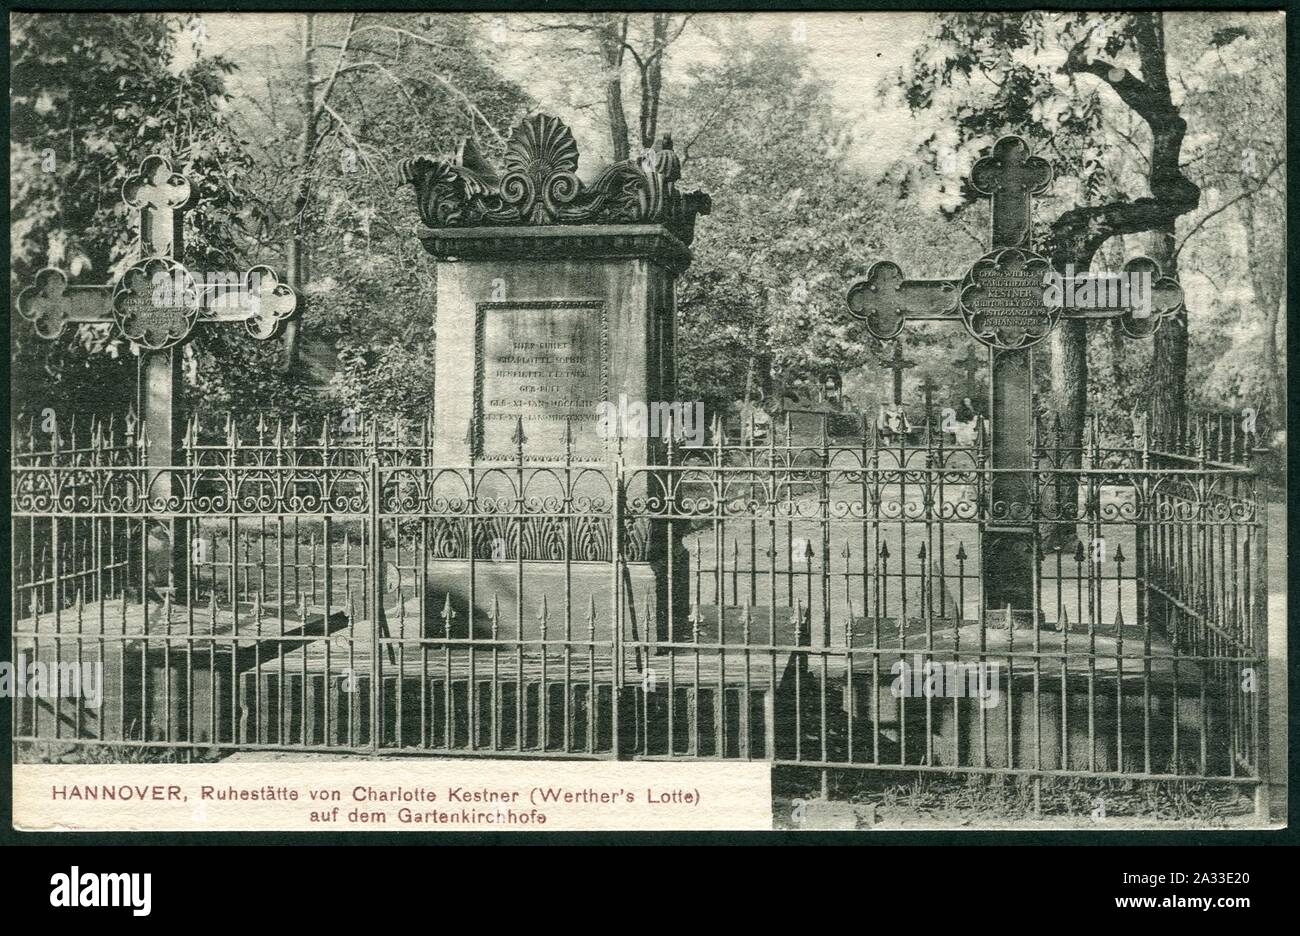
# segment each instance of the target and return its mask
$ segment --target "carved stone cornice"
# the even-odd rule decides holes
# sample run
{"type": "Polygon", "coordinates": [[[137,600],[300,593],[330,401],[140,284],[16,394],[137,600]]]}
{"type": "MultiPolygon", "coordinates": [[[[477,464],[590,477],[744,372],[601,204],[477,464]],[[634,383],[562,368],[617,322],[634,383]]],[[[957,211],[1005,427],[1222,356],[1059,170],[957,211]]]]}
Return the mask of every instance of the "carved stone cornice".
{"type": "Polygon", "coordinates": [[[655,224],[629,225],[591,225],[449,228],[422,228],[418,236],[430,254],[439,258],[456,260],[497,259],[505,258],[539,260],[587,259],[649,259],[678,274],[691,264],[691,251],[667,227],[655,224]]]}
{"type": "MultiPolygon", "coordinates": [[[[538,114],[528,118],[515,127],[507,144],[503,172],[488,164],[469,139],[463,141],[454,157],[439,159],[424,155],[401,161],[398,180],[415,186],[420,217],[429,230],[421,237],[432,252],[443,255],[441,234],[456,229],[472,229],[490,238],[487,228],[541,228],[551,226],[654,226],[662,228],[671,240],[685,251],[693,239],[695,218],[712,210],[709,196],[699,192],[679,193],[676,188],[682,166],[667,135],[658,149],[609,166],[588,186],[577,178],[578,149],[569,128],[556,117],[538,114]]],[[[612,231],[591,244],[596,249],[624,250],[625,245],[605,244],[606,239],[621,236],[612,231]]],[[[550,251],[563,244],[546,238],[550,251]]]]}

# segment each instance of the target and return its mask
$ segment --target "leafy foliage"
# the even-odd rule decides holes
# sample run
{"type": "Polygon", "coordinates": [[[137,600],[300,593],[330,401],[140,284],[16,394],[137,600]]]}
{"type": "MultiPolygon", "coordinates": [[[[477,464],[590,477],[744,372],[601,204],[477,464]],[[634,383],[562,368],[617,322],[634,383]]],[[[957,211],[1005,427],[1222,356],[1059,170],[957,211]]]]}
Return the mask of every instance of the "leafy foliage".
{"type": "Polygon", "coordinates": [[[266,195],[266,209],[256,233],[265,250],[284,249],[301,225],[308,273],[304,287],[310,312],[301,319],[302,357],[292,373],[309,386],[309,397],[322,409],[423,417],[431,408],[436,320],[433,267],[415,236],[416,220],[411,189],[395,185],[397,160],[423,152],[449,154],[461,137],[472,136],[490,159],[500,156],[508,127],[527,110],[530,100],[517,86],[499,77],[488,64],[476,24],[464,16],[390,15],[315,16],[310,23],[314,74],[331,89],[315,95],[317,114],[308,113],[302,93],[281,97],[283,87],[305,90],[299,36],[268,36],[264,54],[249,66],[239,124],[256,144],[256,184],[266,195]],[[306,159],[299,145],[304,129],[310,136],[306,159]]]}
{"type": "Polygon", "coordinates": [[[679,394],[704,401],[715,412],[744,399],[787,397],[815,401],[828,378],[834,383],[877,362],[880,347],[844,309],[844,289],[875,259],[916,241],[910,206],[890,206],[889,191],[845,164],[853,150],[870,146],[870,139],[857,139],[833,105],[828,85],[810,68],[806,48],[779,34],[758,38],[739,27],[718,40],[717,65],[696,67],[689,91],[676,103],[672,114],[687,179],[713,195],[714,213],[699,223],[694,262],[679,285],[679,394]]]}
{"type": "MultiPolygon", "coordinates": [[[[238,269],[242,259],[238,244],[252,159],[228,122],[230,99],[225,82],[235,66],[223,57],[204,58],[179,71],[172,68],[179,20],[148,14],[97,17],[22,14],[15,16],[12,51],[11,200],[13,211],[11,246],[11,292],[27,284],[38,269],[51,264],[69,269],[74,283],[108,283],[140,255],[135,213],[120,198],[121,185],[151,153],[164,154],[187,175],[200,197],[188,215],[185,263],[195,269],[238,269]]],[[[22,322],[14,329],[11,349],[14,385],[20,405],[86,413],[124,410],[134,397],[135,369],[131,348],[98,325],[72,329],[57,343],[44,342],[22,322]]],[[[193,350],[216,357],[222,366],[235,365],[224,351],[229,338],[197,335],[193,350]]]]}
{"type": "MultiPolygon", "coordinates": [[[[120,184],[150,152],[166,154],[188,175],[200,197],[187,216],[186,263],[199,270],[238,269],[263,261],[287,270],[296,235],[306,247],[299,361],[287,371],[281,346],[253,341],[238,328],[201,328],[186,350],[191,403],[201,409],[298,409],[422,415],[432,407],[433,347],[437,337],[435,271],[416,239],[411,192],[393,185],[395,160],[421,152],[446,153],[466,134],[495,159],[511,124],[527,110],[572,107],[581,119],[602,120],[602,87],[589,35],[531,18],[502,45],[497,24],[470,17],[405,14],[302,15],[223,56],[208,54],[185,19],[145,14],[75,17],[20,14],[12,21],[11,288],[17,291],[48,263],[70,270],[76,283],[109,283],[139,252],[133,214],[119,199],[120,184]],[[506,66],[513,35],[533,42],[534,66],[521,72],[506,66]]],[[[715,211],[698,225],[694,262],[678,286],[678,394],[724,412],[745,397],[815,397],[829,377],[868,410],[890,391],[884,352],[844,311],[844,288],[876,259],[895,259],[913,276],[952,276],[982,251],[987,205],[964,186],[973,161],[1003,132],[1027,133],[1058,173],[1039,217],[1145,197],[1150,130],[1095,76],[1071,74],[1065,66],[1072,48],[1137,72],[1130,14],[999,12],[936,15],[929,34],[883,92],[925,116],[914,157],[884,168],[871,159],[872,125],[853,126],[803,43],[739,19],[693,18],[686,34],[708,49],[655,74],[658,127],[671,130],[684,163],[683,187],[709,191],[715,211]]],[[[1284,191],[1282,30],[1265,14],[1168,15],[1166,60],[1178,107],[1189,124],[1183,166],[1205,193],[1199,208],[1179,220],[1178,255],[1190,308],[1189,391],[1194,405],[1279,411],[1284,397],[1284,191]]],[[[120,412],[132,400],[136,373],[131,348],[90,326],[48,344],[16,321],[11,351],[19,405],[120,412]]],[[[1087,342],[1089,409],[1114,414],[1115,432],[1151,389],[1150,347],[1120,340],[1111,328],[1093,328],[1087,342]]],[[[939,406],[983,388],[968,386],[964,361],[972,346],[960,328],[909,328],[905,395],[914,401],[921,379],[939,384],[939,406]]],[[[658,39],[650,18],[630,19],[630,44],[659,50],[655,69],[679,56],[682,19],[658,39]]],[[[1096,256],[1097,267],[1113,268],[1148,246],[1132,236],[1113,238],[1096,256]]]]}

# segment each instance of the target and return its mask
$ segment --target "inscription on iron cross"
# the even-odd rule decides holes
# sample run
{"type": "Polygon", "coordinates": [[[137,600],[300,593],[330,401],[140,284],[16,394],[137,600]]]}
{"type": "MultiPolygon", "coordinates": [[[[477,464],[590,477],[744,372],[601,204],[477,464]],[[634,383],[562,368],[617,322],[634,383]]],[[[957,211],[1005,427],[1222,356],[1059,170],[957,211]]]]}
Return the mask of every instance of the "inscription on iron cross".
{"type": "Polygon", "coordinates": [[[969,334],[988,349],[990,372],[989,497],[980,507],[983,590],[987,609],[1014,609],[1018,621],[1035,607],[1034,571],[1039,549],[1031,493],[1034,486],[1032,440],[1033,347],[1049,335],[1063,319],[1118,319],[1129,337],[1147,338],[1182,307],[1183,293],[1175,280],[1161,276],[1158,266],[1146,257],[1130,260],[1116,280],[1126,284],[1132,276],[1144,277],[1145,288],[1111,290],[1106,304],[1069,302],[1099,278],[1091,274],[1063,277],[1046,258],[1032,251],[1033,198],[1047,191],[1053,175],[1048,161],[1033,155],[1024,139],[1014,135],[1001,138],[973,167],[970,181],[975,191],[991,199],[991,251],[976,260],[963,276],[955,279],[909,279],[897,263],[878,261],[847,290],[848,309],[878,340],[894,340],[908,321],[960,321],[969,334]]]}

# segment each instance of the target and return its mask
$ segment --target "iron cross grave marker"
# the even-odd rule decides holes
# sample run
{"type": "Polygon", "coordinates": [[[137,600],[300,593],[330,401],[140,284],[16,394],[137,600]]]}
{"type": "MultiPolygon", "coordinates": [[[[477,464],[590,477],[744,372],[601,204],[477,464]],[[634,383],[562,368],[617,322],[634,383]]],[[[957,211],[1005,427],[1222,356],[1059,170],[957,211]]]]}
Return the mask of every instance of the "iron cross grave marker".
{"type": "MultiPolygon", "coordinates": [[[[180,346],[189,339],[197,322],[241,322],[253,338],[271,339],[298,307],[298,295],[267,266],[256,266],[244,273],[195,275],[184,266],[183,220],[193,194],[191,183],[163,157],[155,155],[145,158],[138,172],[123,183],[122,198],[129,207],[138,210],[141,259],[126,270],[114,284],[70,285],[66,273],[50,267],[37,273],[33,285],[18,293],[16,309],[42,339],[57,340],[69,325],[104,324],[139,348],[137,398],[151,500],[165,510],[173,490],[169,468],[176,465],[186,421],[177,408],[180,385],[180,346]]],[[[150,563],[155,568],[172,568],[177,600],[183,600],[184,560],[187,543],[185,518],[176,515],[162,520],[169,526],[170,556],[167,565],[150,563]]]]}
{"type": "Polygon", "coordinates": [[[975,162],[970,179],[973,190],[992,199],[990,251],[976,260],[962,276],[951,279],[911,279],[896,262],[879,261],[848,288],[847,307],[879,341],[895,340],[909,321],[957,321],[987,350],[990,368],[989,495],[980,508],[984,607],[1032,613],[1035,605],[1034,568],[1040,557],[1036,528],[1032,440],[1033,348],[1051,334],[1063,319],[1118,319],[1127,336],[1146,339],[1182,308],[1183,293],[1175,280],[1161,275],[1158,265],[1144,257],[1129,261],[1118,275],[1055,271],[1049,260],[1033,251],[1031,241],[1034,197],[1046,193],[1053,176],[1048,162],[1032,154],[1026,140],[1010,134],[997,141],[989,154],[975,162]]]}

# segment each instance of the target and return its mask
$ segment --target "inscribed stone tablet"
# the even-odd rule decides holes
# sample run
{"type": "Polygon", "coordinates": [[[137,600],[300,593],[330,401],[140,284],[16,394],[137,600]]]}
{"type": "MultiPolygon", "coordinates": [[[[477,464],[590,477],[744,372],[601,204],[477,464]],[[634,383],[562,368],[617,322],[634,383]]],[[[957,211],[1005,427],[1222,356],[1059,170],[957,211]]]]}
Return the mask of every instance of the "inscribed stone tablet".
{"type": "Polygon", "coordinates": [[[607,325],[604,304],[601,300],[535,300],[511,302],[487,302],[478,304],[476,408],[478,431],[478,454],[487,459],[513,458],[516,452],[515,431],[521,419],[525,437],[524,450],[529,457],[563,456],[566,420],[571,423],[575,458],[599,453],[604,443],[597,433],[598,404],[607,399],[608,371],[607,325]]]}

